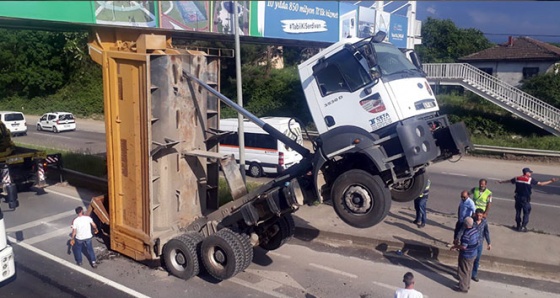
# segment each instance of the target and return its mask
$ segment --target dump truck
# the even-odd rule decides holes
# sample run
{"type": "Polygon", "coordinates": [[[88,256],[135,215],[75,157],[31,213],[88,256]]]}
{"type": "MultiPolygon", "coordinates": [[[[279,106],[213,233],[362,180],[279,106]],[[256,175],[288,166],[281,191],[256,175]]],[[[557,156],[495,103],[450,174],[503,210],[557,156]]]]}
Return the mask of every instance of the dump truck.
{"type": "Polygon", "coordinates": [[[138,261],[159,260],[170,273],[179,278],[188,279],[198,274],[202,268],[217,280],[228,279],[247,268],[252,261],[254,245],[270,251],[279,248],[294,235],[295,227],[292,214],[302,206],[328,199],[334,201],[335,210],[348,223],[357,227],[371,226],[382,220],[389,210],[392,196],[391,191],[400,183],[413,184],[413,188],[401,187],[407,199],[415,194],[415,187],[427,164],[464,152],[469,142],[466,132],[448,123],[445,117],[437,115],[437,104],[418,68],[385,78],[376,53],[378,38],[336,43],[300,66],[300,75],[308,104],[320,133],[314,141],[315,150],[312,152],[241,107],[219,92],[220,58],[207,53],[174,47],[170,36],[161,31],[114,28],[95,28],[88,44],[90,57],[102,66],[107,144],[108,194],[92,199],[91,209],[109,232],[111,249],[138,261]],[[228,105],[256,125],[300,154],[302,159],[273,179],[253,190],[248,190],[233,155],[220,155],[218,148],[221,139],[229,134],[219,129],[220,103],[228,105]],[[410,105],[398,106],[397,97],[408,93],[388,92],[389,88],[410,88],[412,108],[419,104],[425,108],[409,112],[410,105]],[[218,199],[220,170],[228,185],[232,200],[223,204],[218,199]],[[333,65],[343,71],[341,82],[319,80],[333,65]],[[336,106],[354,115],[336,115],[317,107],[336,106]],[[345,68],[331,57],[351,60],[345,68]],[[382,100],[385,106],[383,111],[374,100],[382,100]],[[344,84],[353,84],[351,89],[342,89],[344,84]],[[371,114],[357,113],[359,108],[371,114]],[[353,126],[351,118],[359,114],[353,126]],[[341,89],[332,85],[341,83],[341,89]]]}

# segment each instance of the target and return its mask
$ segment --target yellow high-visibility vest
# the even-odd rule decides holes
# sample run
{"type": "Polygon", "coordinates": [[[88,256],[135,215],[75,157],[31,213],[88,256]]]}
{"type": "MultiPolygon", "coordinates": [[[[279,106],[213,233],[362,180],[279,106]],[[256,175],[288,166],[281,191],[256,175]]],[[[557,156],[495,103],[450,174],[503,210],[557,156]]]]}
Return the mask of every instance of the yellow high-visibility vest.
{"type": "Polygon", "coordinates": [[[489,189],[485,189],[481,194],[479,187],[475,187],[473,193],[473,198],[475,205],[476,209],[480,208],[484,211],[486,210],[487,204],[489,200],[492,195],[492,193],[489,189]]]}

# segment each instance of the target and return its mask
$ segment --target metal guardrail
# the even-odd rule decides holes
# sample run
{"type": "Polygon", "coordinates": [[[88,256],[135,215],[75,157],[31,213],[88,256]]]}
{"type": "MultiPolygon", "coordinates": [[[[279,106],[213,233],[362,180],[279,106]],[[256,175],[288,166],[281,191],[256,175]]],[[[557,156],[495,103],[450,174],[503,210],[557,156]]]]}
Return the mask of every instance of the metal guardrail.
{"type": "MultiPolygon", "coordinates": [[[[483,151],[495,153],[508,153],[520,155],[527,155],[549,157],[560,157],[560,151],[547,150],[531,149],[523,148],[505,147],[485,145],[481,145],[473,144],[475,151],[483,151]]],[[[304,135],[304,139],[308,139],[307,136],[314,138],[319,136],[318,132],[312,131],[308,131],[308,135],[304,135]]]]}

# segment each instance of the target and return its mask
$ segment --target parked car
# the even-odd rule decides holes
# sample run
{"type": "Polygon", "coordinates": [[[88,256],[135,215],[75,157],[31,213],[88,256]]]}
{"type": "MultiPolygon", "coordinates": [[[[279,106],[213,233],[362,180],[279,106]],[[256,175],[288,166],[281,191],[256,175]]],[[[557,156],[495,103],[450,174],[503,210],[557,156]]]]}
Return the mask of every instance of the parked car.
{"type": "Polygon", "coordinates": [[[64,112],[54,112],[50,113],[43,114],[37,123],[37,130],[40,131],[45,130],[49,130],[54,132],[69,131],[76,129],[76,124],[75,119],[72,113],[64,112]]]}
{"type": "Polygon", "coordinates": [[[13,136],[20,135],[27,135],[27,129],[26,122],[24,114],[20,112],[10,111],[0,111],[0,121],[3,122],[6,127],[10,132],[13,136]]]}

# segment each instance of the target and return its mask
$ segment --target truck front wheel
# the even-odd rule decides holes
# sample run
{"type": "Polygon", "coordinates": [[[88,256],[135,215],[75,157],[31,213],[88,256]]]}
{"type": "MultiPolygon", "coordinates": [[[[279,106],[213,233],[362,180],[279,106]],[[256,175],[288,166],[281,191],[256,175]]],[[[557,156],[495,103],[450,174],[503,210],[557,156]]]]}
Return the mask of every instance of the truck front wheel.
{"type": "Polygon", "coordinates": [[[402,182],[394,184],[391,190],[391,195],[393,200],[397,202],[408,202],[413,200],[417,198],[423,191],[426,184],[427,176],[425,172],[421,172],[412,178],[406,180],[402,182]]]}
{"type": "Polygon", "coordinates": [[[362,170],[349,170],[338,177],[332,185],[331,195],[333,206],[338,216],[346,223],[354,227],[361,228],[367,228],[376,225],[384,219],[390,210],[391,202],[391,195],[389,190],[379,176],[374,176],[362,170]]]}

